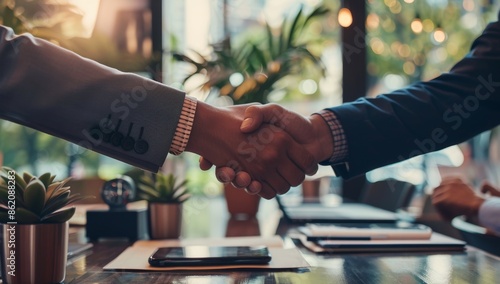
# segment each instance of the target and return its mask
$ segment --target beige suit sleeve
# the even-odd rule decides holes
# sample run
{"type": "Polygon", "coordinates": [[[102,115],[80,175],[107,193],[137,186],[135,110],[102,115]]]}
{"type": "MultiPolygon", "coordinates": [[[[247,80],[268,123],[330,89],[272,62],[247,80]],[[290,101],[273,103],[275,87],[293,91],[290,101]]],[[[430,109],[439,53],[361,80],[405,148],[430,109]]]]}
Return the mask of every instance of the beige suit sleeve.
{"type": "Polygon", "coordinates": [[[11,29],[0,26],[0,118],[24,125],[69,141],[102,154],[144,169],[155,172],[161,167],[168,153],[182,107],[185,94],[180,91],[133,74],[124,73],[81,57],[76,54],[29,35],[15,36],[11,29]]]}

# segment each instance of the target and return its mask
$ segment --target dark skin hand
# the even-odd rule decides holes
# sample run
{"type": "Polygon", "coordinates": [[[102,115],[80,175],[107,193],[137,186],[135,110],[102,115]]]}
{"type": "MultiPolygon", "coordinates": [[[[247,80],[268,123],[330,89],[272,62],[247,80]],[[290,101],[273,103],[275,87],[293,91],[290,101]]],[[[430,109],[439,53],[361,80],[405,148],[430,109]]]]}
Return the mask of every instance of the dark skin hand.
{"type": "MultiPolygon", "coordinates": [[[[484,203],[485,199],[475,192],[472,186],[468,184],[461,179],[456,177],[454,178],[445,178],[440,185],[434,189],[432,196],[432,203],[445,220],[451,220],[455,217],[462,215],[464,215],[471,219],[477,217],[480,206],[484,203]]],[[[482,192],[490,192],[491,189],[495,195],[499,192],[490,185],[486,185],[482,187],[482,192]]]]}
{"type": "MultiPolygon", "coordinates": [[[[296,141],[304,146],[303,151],[307,151],[313,155],[316,163],[327,159],[333,154],[333,139],[329,127],[321,116],[317,115],[312,115],[309,117],[304,117],[275,104],[269,104],[265,105],[253,105],[248,107],[245,111],[244,120],[240,128],[241,132],[247,134],[258,133],[261,129],[270,126],[276,129],[280,129],[288,134],[296,141]]],[[[217,166],[216,174],[219,180],[224,183],[232,182],[235,187],[242,188],[246,188],[247,192],[251,194],[261,194],[261,184],[257,181],[252,179],[245,171],[235,172],[230,168],[217,166]]],[[[200,160],[200,167],[203,171],[209,169],[212,165],[210,158],[204,156],[200,160]]]]}
{"type": "MultiPolygon", "coordinates": [[[[305,178],[305,174],[314,174],[318,167],[313,155],[304,149],[303,145],[297,142],[286,132],[279,128],[272,125],[265,125],[257,131],[250,133],[241,132],[240,127],[245,117],[245,111],[248,106],[238,106],[222,108],[217,108],[199,101],[190,138],[186,147],[186,151],[195,153],[206,158],[218,167],[225,167],[237,173],[243,171],[247,174],[247,178],[260,184],[259,195],[267,199],[273,198],[277,194],[282,194],[288,191],[290,187],[299,185],[305,178]]],[[[224,173],[217,173],[218,178],[224,177],[224,173]]]]}

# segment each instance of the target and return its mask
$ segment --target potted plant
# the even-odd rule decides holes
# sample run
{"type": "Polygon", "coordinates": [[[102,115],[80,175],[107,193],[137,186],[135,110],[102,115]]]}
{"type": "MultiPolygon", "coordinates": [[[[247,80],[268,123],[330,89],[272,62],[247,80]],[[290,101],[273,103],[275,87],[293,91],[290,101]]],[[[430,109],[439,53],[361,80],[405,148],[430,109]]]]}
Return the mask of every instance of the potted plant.
{"type": "Polygon", "coordinates": [[[158,174],[154,175],[150,173],[146,173],[140,177],[138,188],[138,194],[139,198],[148,201],[148,213],[149,233],[150,239],[157,239],[176,238],[180,237],[182,217],[182,203],[186,201],[190,196],[186,189],[187,179],[179,182],[173,174],[158,174]]]}
{"type": "Polygon", "coordinates": [[[25,172],[22,176],[11,169],[3,166],[0,185],[0,214],[1,236],[2,278],[5,283],[58,283],[64,281],[65,276],[68,244],[68,220],[75,214],[75,207],[66,207],[71,204],[87,197],[76,194],[71,194],[69,188],[66,184],[70,178],[60,181],[54,181],[55,176],[47,172],[38,177],[25,172]]]}
{"type": "MultiPolygon", "coordinates": [[[[291,21],[285,21],[278,31],[272,29],[270,25],[266,23],[263,37],[257,42],[247,39],[243,40],[244,44],[232,46],[229,38],[213,45],[213,53],[209,56],[204,56],[194,51],[192,56],[180,53],[174,53],[173,58],[178,61],[189,63],[195,68],[184,80],[183,84],[190,80],[194,75],[201,74],[206,76],[205,82],[199,86],[200,89],[210,91],[209,97],[213,95],[230,98],[234,104],[242,104],[256,102],[264,104],[269,102],[268,95],[274,90],[280,88],[279,81],[289,76],[298,74],[308,69],[304,65],[309,63],[323,75],[325,70],[320,57],[309,51],[308,46],[320,39],[312,37],[307,38],[307,28],[313,19],[326,14],[329,10],[320,5],[310,13],[306,15],[301,8],[291,21]]],[[[231,184],[225,184],[224,191],[229,212],[232,216],[239,215],[245,215],[250,218],[256,215],[260,200],[258,195],[249,195],[245,191],[236,189],[231,184]]]]}

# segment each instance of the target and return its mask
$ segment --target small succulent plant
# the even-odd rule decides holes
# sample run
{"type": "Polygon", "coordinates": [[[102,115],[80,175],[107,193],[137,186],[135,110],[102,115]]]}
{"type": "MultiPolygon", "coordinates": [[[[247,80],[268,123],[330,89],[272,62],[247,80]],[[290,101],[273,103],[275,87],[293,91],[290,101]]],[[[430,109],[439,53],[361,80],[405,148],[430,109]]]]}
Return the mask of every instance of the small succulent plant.
{"type": "Polygon", "coordinates": [[[68,221],[75,214],[75,207],[65,207],[71,204],[91,196],[81,196],[78,194],[71,194],[70,189],[66,184],[70,178],[54,182],[55,176],[48,173],[43,174],[39,177],[26,173],[21,176],[9,168],[3,166],[0,181],[0,223],[15,222],[19,224],[61,223],[68,221]]]}
{"type": "Polygon", "coordinates": [[[138,194],[139,198],[150,202],[165,203],[181,203],[187,200],[190,196],[186,189],[187,180],[178,183],[176,177],[172,174],[158,174],[154,175],[150,173],[146,173],[141,176],[138,186],[138,194]]]}

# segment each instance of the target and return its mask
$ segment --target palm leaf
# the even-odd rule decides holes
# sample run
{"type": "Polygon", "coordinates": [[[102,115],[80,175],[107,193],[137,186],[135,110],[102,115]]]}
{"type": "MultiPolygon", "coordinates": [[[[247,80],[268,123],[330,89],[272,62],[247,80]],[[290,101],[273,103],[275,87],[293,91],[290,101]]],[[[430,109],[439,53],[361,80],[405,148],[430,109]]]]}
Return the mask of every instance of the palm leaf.
{"type": "Polygon", "coordinates": [[[276,56],[274,52],[274,36],[272,32],[271,27],[266,22],[265,28],[266,26],[268,50],[269,50],[271,57],[271,59],[272,61],[275,57],[276,56]]]}
{"type": "Polygon", "coordinates": [[[288,37],[287,47],[291,47],[296,34],[296,28],[300,18],[302,17],[303,6],[301,4],[301,6],[293,21],[291,26],[290,29],[288,37]]]}
{"type": "Polygon", "coordinates": [[[256,45],[252,43],[251,45],[252,47],[252,51],[251,55],[255,56],[255,57],[259,63],[263,68],[265,68],[267,64],[267,61],[264,54],[256,45]]]}
{"type": "Polygon", "coordinates": [[[295,50],[300,53],[304,55],[312,61],[315,65],[319,66],[323,74],[326,70],[326,68],[323,63],[321,59],[310,52],[307,48],[303,47],[297,47],[295,50]]]}
{"type": "Polygon", "coordinates": [[[139,185],[139,188],[144,194],[155,197],[159,197],[159,193],[152,187],[144,184],[140,184],[142,185],[139,185]]]}
{"type": "Polygon", "coordinates": [[[309,22],[311,20],[316,17],[321,16],[329,12],[329,9],[323,6],[318,6],[314,11],[307,16],[302,26],[305,27],[309,22]]]}
{"type": "Polygon", "coordinates": [[[188,181],[186,180],[182,181],[181,183],[174,187],[173,192],[174,190],[174,192],[179,190],[187,185],[188,181]]]}
{"type": "Polygon", "coordinates": [[[175,60],[184,62],[189,63],[198,67],[203,65],[197,62],[191,58],[184,54],[178,53],[173,53],[172,56],[175,60]]]}
{"type": "Polygon", "coordinates": [[[278,47],[278,51],[276,55],[278,56],[284,52],[287,49],[285,45],[285,38],[286,20],[284,20],[283,24],[282,24],[279,36],[278,47]]]}

